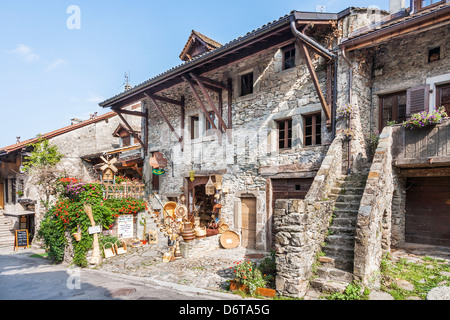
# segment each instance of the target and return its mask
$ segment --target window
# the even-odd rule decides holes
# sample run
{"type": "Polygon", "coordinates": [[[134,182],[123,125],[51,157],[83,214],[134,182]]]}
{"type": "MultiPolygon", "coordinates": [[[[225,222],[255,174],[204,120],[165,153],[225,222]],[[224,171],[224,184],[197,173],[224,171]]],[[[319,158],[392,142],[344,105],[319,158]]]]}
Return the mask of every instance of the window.
{"type": "Polygon", "coordinates": [[[283,70],[289,69],[295,67],[295,46],[288,46],[290,47],[283,48],[283,70]]]}
{"type": "Polygon", "coordinates": [[[439,0],[414,0],[415,2],[415,10],[418,11],[426,8],[430,6],[435,5],[442,3],[446,2],[445,1],[439,0]]]}
{"type": "Polygon", "coordinates": [[[191,139],[198,139],[199,137],[199,117],[197,116],[192,116],[190,120],[191,120],[190,122],[191,128],[190,126],[191,135],[191,139]]]}
{"type": "Polygon", "coordinates": [[[444,84],[446,85],[437,86],[436,89],[436,109],[441,108],[439,107],[444,106],[448,115],[450,115],[450,84],[444,84]]]}
{"type": "Polygon", "coordinates": [[[304,116],[304,146],[309,146],[320,145],[321,143],[321,115],[322,114],[318,113],[317,114],[307,115],[309,116],[304,116]]]}
{"type": "Polygon", "coordinates": [[[122,147],[130,146],[131,144],[131,136],[129,135],[125,136],[124,136],[121,138],[122,142],[122,147]]]}
{"type": "Polygon", "coordinates": [[[428,56],[428,63],[440,60],[440,47],[436,47],[438,48],[429,49],[428,56]]]}
{"type": "Polygon", "coordinates": [[[283,149],[288,149],[292,147],[292,121],[291,119],[287,119],[285,120],[277,121],[278,133],[278,145],[280,150],[283,149]]]}
{"type": "Polygon", "coordinates": [[[407,92],[398,92],[400,93],[391,94],[383,96],[380,96],[380,112],[379,131],[381,132],[384,127],[390,122],[400,123],[406,120],[407,92]]]}
{"type": "MultiPolygon", "coordinates": [[[[213,129],[210,122],[209,123],[208,119],[205,119],[205,123],[206,127],[205,126],[206,131],[206,135],[212,135],[215,133],[212,131],[208,131],[211,129],[213,129]]],[[[214,111],[209,111],[211,112],[208,112],[210,118],[214,123],[215,119],[215,115],[214,111]]]]}
{"type": "Polygon", "coordinates": [[[249,94],[253,93],[253,72],[249,73],[248,73],[241,76],[241,92],[240,96],[248,95],[249,94]]]}

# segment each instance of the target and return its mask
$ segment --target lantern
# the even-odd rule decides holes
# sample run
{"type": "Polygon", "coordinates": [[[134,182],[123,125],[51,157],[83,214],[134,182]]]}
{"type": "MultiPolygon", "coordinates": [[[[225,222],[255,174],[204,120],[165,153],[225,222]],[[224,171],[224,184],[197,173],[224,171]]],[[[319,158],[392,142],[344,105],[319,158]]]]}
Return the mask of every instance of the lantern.
{"type": "Polygon", "coordinates": [[[209,180],[205,187],[205,194],[208,195],[214,195],[215,193],[215,189],[214,184],[211,179],[211,177],[209,177],[209,180]]]}
{"type": "Polygon", "coordinates": [[[223,175],[215,175],[215,180],[216,182],[214,184],[215,188],[220,191],[222,189],[222,185],[223,175]]]}
{"type": "Polygon", "coordinates": [[[195,172],[193,169],[189,171],[190,180],[193,181],[195,180],[195,172]]]}

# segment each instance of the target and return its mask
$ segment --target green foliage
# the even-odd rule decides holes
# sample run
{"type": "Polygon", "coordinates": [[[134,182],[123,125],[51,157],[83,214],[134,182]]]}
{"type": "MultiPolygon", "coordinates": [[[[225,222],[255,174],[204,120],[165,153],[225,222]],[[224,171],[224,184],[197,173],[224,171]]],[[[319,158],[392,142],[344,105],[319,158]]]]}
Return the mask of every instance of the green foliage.
{"type": "Polygon", "coordinates": [[[90,220],[84,209],[85,204],[90,205],[94,219],[96,225],[102,225],[104,230],[111,229],[114,225],[115,219],[121,214],[137,213],[146,210],[146,204],[144,200],[128,199],[104,199],[102,185],[97,183],[82,183],[75,179],[63,178],[59,180],[57,188],[60,192],[59,197],[55,204],[49,210],[41,224],[39,234],[43,240],[51,258],[58,262],[62,261],[64,257],[64,250],[68,243],[65,235],[72,234],[80,230],[82,235],[81,240],[77,242],[73,239],[74,256],[73,263],[81,267],[86,267],[88,264],[86,257],[86,252],[92,248],[93,239],[93,235],[89,235],[88,229],[92,226],[90,220]]]}
{"type": "Polygon", "coordinates": [[[233,269],[235,277],[234,279],[236,282],[247,286],[251,295],[254,295],[257,288],[266,286],[267,282],[264,278],[262,273],[260,269],[258,268],[256,263],[249,260],[242,262],[236,262],[236,266],[233,269]]]}
{"type": "Polygon", "coordinates": [[[402,126],[408,129],[412,130],[415,128],[422,128],[431,125],[439,123],[443,118],[448,116],[446,112],[444,107],[440,107],[438,110],[432,111],[424,111],[411,115],[411,118],[408,120],[403,122],[402,126]]]}
{"type": "Polygon", "coordinates": [[[30,156],[25,157],[24,169],[28,172],[32,169],[41,169],[45,167],[54,167],[62,159],[63,155],[59,151],[57,146],[51,145],[47,139],[40,137],[37,142],[31,145],[33,149],[30,156]]]}
{"type": "Polygon", "coordinates": [[[258,267],[261,271],[265,280],[267,281],[267,286],[271,288],[275,287],[276,265],[276,253],[273,249],[269,254],[265,256],[258,267]]]}
{"type": "Polygon", "coordinates": [[[330,300],[368,300],[369,293],[370,293],[368,289],[363,289],[358,283],[354,282],[348,285],[343,293],[334,293],[328,296],[327,299],[330,300]]]}

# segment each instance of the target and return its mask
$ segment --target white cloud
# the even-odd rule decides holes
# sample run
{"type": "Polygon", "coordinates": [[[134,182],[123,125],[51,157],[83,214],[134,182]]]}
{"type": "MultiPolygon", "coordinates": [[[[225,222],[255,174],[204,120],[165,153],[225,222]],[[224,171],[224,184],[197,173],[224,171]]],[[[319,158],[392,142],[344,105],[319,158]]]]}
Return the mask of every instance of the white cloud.
{"type": "Polygon", "coordinates": [[[19,44],[16,48],[10,51],[11,53],[16,54],[22,57],[25,61],[30,62],[39,60],[39,56],[33,52],[32,48],[28,46],[21,44],[19,44]]]}
{"type": "Polygon", "coordinates": [[[67,61],[64,59],[58,59],[54,61],[47,67],[47,69],[45,70],[49,71],[55,69],[59,67],[67,64],[67,61]]]}

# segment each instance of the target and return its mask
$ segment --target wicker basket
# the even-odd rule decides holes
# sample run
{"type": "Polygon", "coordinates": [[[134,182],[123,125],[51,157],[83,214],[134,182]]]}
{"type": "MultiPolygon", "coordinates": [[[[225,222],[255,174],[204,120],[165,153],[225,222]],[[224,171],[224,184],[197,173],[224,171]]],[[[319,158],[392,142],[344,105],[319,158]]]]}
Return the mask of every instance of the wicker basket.
{"type": "Polygon", "coordinates": [[[175,202],[168,202],[164,204],[164,210],[170,217],[175,218],[175,210],[177,206],[177,203],[175,202]]]}
{"type": "Polygon", "coordinates": [[[226,230],[222,235],[220,238],[220,244],[226,249],[232,249],[238,247],[240,244],[240,239],[239,235],[235,232],[230,230],[226,230]]]}
{"type": "Polygon", "coordinates": [[[219,228],[217,229],[219,229],[219,233],[223,234],[226,231],[230,229],[229,225],[225,223],[221,223],[223,224],[220,224],[219,228]]]}

